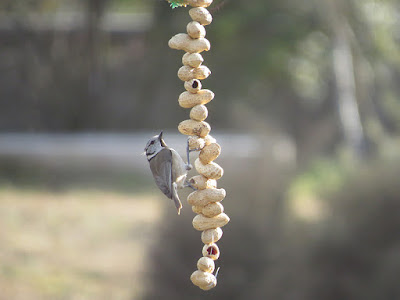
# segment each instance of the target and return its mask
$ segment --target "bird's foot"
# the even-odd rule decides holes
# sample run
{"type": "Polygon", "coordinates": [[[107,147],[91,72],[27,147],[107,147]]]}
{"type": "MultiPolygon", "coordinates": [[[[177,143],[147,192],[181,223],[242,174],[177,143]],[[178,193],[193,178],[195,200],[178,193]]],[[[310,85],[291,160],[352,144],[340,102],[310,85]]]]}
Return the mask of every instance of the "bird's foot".
{"type": "Polygon", "coordinates": [[[190,163],[190,152],[196,151],[200,151],[202,149],[198,148],[194,149],[190,149],[189,144],[189,137],[187,140],[187,145],[186,149],[187,155],[187,165],[186,170],[190,170],[192,169],[192,165],[190,163]]]}
{"type": "Polygon", "coordinates": [[[184,187],[190,187],[191,188],[195,191],[198,189],[194,187],[189,181],[185,181],[184,187]]]}

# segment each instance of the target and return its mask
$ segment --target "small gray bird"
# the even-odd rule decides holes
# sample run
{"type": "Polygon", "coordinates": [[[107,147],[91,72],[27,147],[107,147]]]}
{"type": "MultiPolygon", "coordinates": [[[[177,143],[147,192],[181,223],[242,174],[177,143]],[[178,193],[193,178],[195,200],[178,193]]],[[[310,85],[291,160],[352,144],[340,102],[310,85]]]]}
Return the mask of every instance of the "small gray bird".
{"type": "Polygon", "coordinates": [[[162,137],[162,130],[160,134],[153,137],[148,141],[144,150],[150,165],[151,170],[156,183],[160,190],[169,198],[173,200],[179,215],[182,205],[176,189],[185,187],[189,185],[186,181],[187,171],[192,168],[190,164],[186,164],[178,153],[173,149],[168,147],[162,137]]]}

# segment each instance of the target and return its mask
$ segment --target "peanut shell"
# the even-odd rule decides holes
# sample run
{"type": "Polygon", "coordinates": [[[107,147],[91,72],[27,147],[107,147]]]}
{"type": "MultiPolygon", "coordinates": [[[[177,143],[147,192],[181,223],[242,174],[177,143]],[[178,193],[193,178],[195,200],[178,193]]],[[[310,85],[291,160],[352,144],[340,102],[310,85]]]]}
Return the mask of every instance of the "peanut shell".
{"type": "Polygon", "coordinates": [[[212,16],[211,14],[206,8],[202,7],[196,7],[189,10],[189,14],[193,21],[196,21],[202,25],[209,25],[212,21],[212,16]]]}
{"type": "MultiPolygon", "coordinates": [[[[183,134],[188,135],[196,135],[200,137],[201,137],[207,136],[211,129],[210,125],[206,122],[202,121],[200,122],[192,120],[186,120],[181,122],[178,126],[178,130],[183,134]]],[[[209,177],[208,178],[214,179],[216,178],[209,177]]]]}
{"type": "Polygon", "coordinates": [[[204,60],[200,53],[185,53],[182,58],[182,64],[185,65],[195,68],[199,67],[203,62],[204,60]]]}
{"type": "Polygon", "coordinates": [[[203,38],[206,36],[206,31],[203,25],[196,21],[191,21],[193,22],[188,23],[187,27],[186,27],[188,35],[192,38],[194,39],[203,38]]]}
{"type": "Polygon", "coordinates": [[[214,261],[210,258],[206,257],[202,257],[198,260],[197,265],[197,266],[199,270],[204,272],[213,273],[215,269],[215,265],[214,261]]]}
{"type": "Polygon", "coordinates": [[[188,81],[192,79],[197,79],[202,80],[208,78],[211,73],[210,69],[206,66],[202,65],[196,68],[193,68],[189,66],[184,65],[179,69],[177,74],[179,79],[183,81],[188,81]]]}
{"type": "Polygon", "coordinates": [[[203,148],[200,153],[199,156],[200,161],[205,165],[216,159],[220,154],[221,152],[221,148],[219,144],[215,143],[211,143],[203,148]]]}
{"type": "Polygon", "coordinates": [[[190,136],[188,139],[189,149],[192,150],[198,150],[202,149],[205,145],[205,141],[204,139],[197,136],[190,136]]]}
{"type": "Polygon", "coordinates": [[[218,248],[217,244],[211,243],[212,244],[207,244],[203,246],[202,253],[204,257],[212,258],[210,259],[215,260],[216,260],[219,258],[220,254],[219,248],[218,248]]]}
{"type": "Polygon", "coordinates": [[[195,216],[192,222],[193,226],[196,230],[201,231],[214,228],[221,227],[225,226],[230,220],[230,219],[225,213],[221,213],[221,214],[211,218],[206,217],[200,214],[195,216]]]}
{"type": "Polygon", "coordinates": [[[212,143],[216,143],[216,139],[211,136],[212,135],[206,135],[208,136],[204,137],[205,145],[210,145],[212,143]]]}
{"type": "Polygon", "coordinates": [[[204,244],[208,244],[217,242],[221,237],[222,237],[223,233],[222,229],[218,227],[219,228],[215,228],[204,230],[201,235],[201,239],[204,244]]]}
{"type": "Polygon", "coordinates": [[[217,285],[217,281],[216,277],[212,274],[204,271],[196,270],[197,271],[193,272],[190,278],[193,284],[197,286],[203,290],[209,290],[213,288],[217,285]]]}
{"type": "Polygon", "coordinates": [[[217,164],[213,162],[209,162],[211,163],[205,165],[201,162],[199,158],[198,157],[195,161],[195,167],[198,173],[204,176],[209,179],[213,179],[217,180],[223,176],[223,169],[217,164]]]}
{"type": "Polygon", "coordinates": [[[185,2],[191,6],[194,7],[207,7],[211,5],[213,1],[214,0],[186,0],[185,2]]]}
{"type": "Polygon", "coordinates": [[[201,104],[202,105],[197,105],[192,108],[190,112],[190,117],[192,120],[199,121],[204,121],[208,116],[208,110],[206,106],[201,104]]]}
{"type": "Polygon", "coordinates": [[[203,207],[199,206],[192,206],[192,211],[197,214],[201,214],[202,212],[203,207]]]}
{"type": "Polygon", "coordinates": [[[205,38],[193,39],[187,34],[183,33],[179,33],[174,36],[169,40],[168,44],[170,48],[178,50],[184,50],[185,52],[194,53],[199,53],[203,51],[209,51],[210,49],[210,42],[205,38]]]}
{"type": "Polygon", "coordinates": [[[197,190],[188,195],[187,200],[190,205],[199,206],[204,206],[212,202],[218,202],[223,200],[226,196],[226,192],[225,190],[221,188],[222,189],[209,189],[197,190]]]}
{"type": "Polygon", "coordinates": [[[187,91],[181,93],[178,99],[179,105],[184,108],[191,108],[197,105],[204,104],[206,104],[213,100],[214,96],[214,94],[212,91],[205,89],[201,90],[200,90],[195,94],[191,93],[187,91]]]}
{"type": "Polygon", "coordinates": [[[189,181],[189,182],[192,186],[198,190],[209,189],[211,188],[214,189],[216,188],[217,184],[216,180],[211,179],[207,179],[207,178],[201,175],[195,175],[197,176],[193,176],[189,181]]]}
{"type": "Polygon", "coordinates": [[[201,91],[202,86],[201,82],[197,79],[192,79],[188,81],[185,81],[184,86],[187,91],[191,93],[197,93],[200,89],[201,91]]]}
{"type": "Polygon", "coordinates": [[[207,217],[214,217],[224,212],[224,208],[222,204],[218,202],[214,202],[216,203],[210,203],[206,205],[202,208],[202,214],[207,217]]]}

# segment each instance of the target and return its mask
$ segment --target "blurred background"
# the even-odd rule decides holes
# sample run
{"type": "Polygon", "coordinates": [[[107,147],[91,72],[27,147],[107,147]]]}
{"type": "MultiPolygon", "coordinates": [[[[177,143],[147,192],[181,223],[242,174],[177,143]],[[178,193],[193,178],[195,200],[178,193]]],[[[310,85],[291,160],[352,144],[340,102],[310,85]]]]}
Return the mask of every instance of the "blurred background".
{"type": "Polygon", "coordinates": [[[1,0],[0,9],[0,299],[204,299],[374,299],[400,299],[400,183],[400,46],[400,3],[392,0],[215,0],[211,8],[214,20],[206,29],[212,48],[202,56],[213,74],[202,85],[215,92],[216,97],[208,106],[212,134],[222,146],[222,154],[217,161],[226,171],[218,183],[229,194],[223,203],[231,221],[224,229],[224,236],[218,243],[222,254],[216,265],[221,268],[216,289],[203,293],[188,280],[202,254],[201,235],[190,226],[194,214],[185,199],[189,191],[180,192],[184,208],[179,218],[172,203],[162,195],[153,182],[143,150],[148,139],[164,128],[166,142],[184,155],[186,139],[175,129],[181,120],[188,119],[188,111],[178,106],[177,97],[185,89],[176,75],[183,53],[168,48],[167,42],[175,33],[184,32],[190,19],[185,8],[171,9],[165,0],[1,0]]]}

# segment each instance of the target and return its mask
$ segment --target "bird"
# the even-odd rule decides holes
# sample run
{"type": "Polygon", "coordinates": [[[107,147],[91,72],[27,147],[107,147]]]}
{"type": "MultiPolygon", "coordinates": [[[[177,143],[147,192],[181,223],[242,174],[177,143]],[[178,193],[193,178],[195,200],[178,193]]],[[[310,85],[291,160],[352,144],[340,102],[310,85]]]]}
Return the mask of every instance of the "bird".
{"type": "Polygon", "coordinates": [[[191,185],[186,181],[187,173],[192,167],[189,162],[185,163],[179,154],[173,149],[167,146],[167,145],[163,139],[163,131],[161,131],[159,135],[154,136],[148,141],[144,150],[152,172],[155,181],[160,190],[170,199],[173,200],[179,216],[182,205],[177,192],[177,188],[183,188],[191,185]]]}

